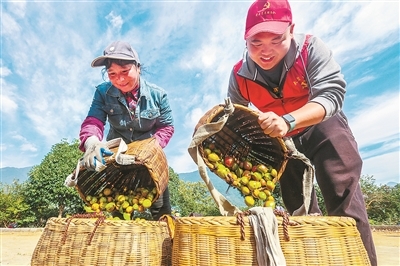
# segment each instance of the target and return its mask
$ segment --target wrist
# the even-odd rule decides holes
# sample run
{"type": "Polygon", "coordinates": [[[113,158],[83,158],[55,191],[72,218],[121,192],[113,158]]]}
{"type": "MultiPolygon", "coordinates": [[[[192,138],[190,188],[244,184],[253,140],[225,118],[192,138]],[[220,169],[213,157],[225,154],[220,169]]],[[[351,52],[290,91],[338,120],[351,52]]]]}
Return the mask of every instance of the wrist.
{"type": "Polygon", "coordinates": [[[296,126],[296,122],[294,117],[290,114],[286,114],[282,116],[283,120],[285,121],[288,126],[289,130],[288,128],[287,134],[288,133],[294,130],[295,126],[296,126]]]}

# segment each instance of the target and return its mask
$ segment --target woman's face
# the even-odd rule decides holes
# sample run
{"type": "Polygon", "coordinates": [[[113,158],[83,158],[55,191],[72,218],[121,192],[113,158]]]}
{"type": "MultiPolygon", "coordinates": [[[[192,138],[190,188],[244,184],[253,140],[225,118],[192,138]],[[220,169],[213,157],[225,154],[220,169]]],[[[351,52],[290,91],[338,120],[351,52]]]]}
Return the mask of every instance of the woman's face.
{"type": "Polygon", "coordinates": [[[107,70],[108,77],[111,83],[122,92],[126,93],[138,88],[139,86],[140,67],[138,67],[134,64],[129,64],[122,66],[113,62],[107,70]]]}
{"type": "Polygon", "coordinates": [[[283,34],[277,34],[266,32],[262,32],[255,35],[247,39],[246,43],[249,55],[252,60],[264,70],[270,70],[275,66],[284,58],[288,51],[290,47],[291,40],[293,37],[293,32],[294,24],[291,24],[283,34]]]}

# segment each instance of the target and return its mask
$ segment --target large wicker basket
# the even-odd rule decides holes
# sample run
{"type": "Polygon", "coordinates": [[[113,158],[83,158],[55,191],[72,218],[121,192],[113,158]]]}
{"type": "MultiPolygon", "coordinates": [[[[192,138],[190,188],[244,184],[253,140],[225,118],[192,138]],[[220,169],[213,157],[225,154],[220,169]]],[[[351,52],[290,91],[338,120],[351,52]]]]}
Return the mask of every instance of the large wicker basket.
{"type": "MultiPolygon", "coordinates": [[[[297,216],[289,217],[289,223],[284,223],[283,217],[277,217],[280,245],[288,266],[311,265],[335,265],[339,266],[348,265],[370,265],[368,257],[362,242],[354,219],[345,217],[297,216]]],[[[246,216],[239,221],[238,217],[226,216],[216,217],[186,217],[177,219],[175,223],[175,230],[172,253],[172,266],[191,266],[224,265],[257,266],[257,259],[254,232],[246,216]]]]}
{"type": "Polygon", "coordinates": [[[36,266],[43,266],[50,265],[55,266],[70,265],[95,266],[106,265],[114,266],[121,265],[154,266],[166,266],[170,265],[172,244],[171,238],[168,230],[167,223],[158,221],[146,221],[102,220],[86,218],[75,218],[71,219],[61,218],[51,218],[48,221],[33,253],[31,261],[31,265],[36,266]]]}
{"type": "Polygon", "coordinates": [[[94,171],[89,171],[82,166],[74,170],[71,176],[76,176],[77,182],[76,187],[81,198],[87,203],[86,196],[91,195],[99,195],[106,187],[115,190],[121,193],[140,187],[145,187],[150,190],[156,187],[157,193],[155,198],[154,196],[153,203],[162,194],[168,185],[169,175],[168,163],[164,152],[154,137],[147,139],[133,142],[127,145],[127,149],[124,153],[135,157],[135,161],[132,164],[122,165],[116,162],[116,154],[118,147],[109,148],[115,153],[111,156],[105,158],[107,167],[103,170],[98,172],[94,171]],[[76,175],[76,171],[80,172],[76,175]]]}

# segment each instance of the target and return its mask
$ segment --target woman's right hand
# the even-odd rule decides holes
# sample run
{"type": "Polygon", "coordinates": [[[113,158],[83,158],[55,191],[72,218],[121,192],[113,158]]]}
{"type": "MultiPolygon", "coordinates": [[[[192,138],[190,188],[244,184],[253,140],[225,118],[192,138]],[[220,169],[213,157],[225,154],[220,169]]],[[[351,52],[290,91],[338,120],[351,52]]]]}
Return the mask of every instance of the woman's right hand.
{"type": "Polygon", "coordinates": [[[94,171],[99,167],[103,166],[105,164],[105,160],[103,156],[109,156],[113,154],[108,148],[106,144],[102,142],[95,136],[90,136],[85,142],[84,146],[85,148],[85,152],[83,158],[83,164],[86,169],[94,171]]]}

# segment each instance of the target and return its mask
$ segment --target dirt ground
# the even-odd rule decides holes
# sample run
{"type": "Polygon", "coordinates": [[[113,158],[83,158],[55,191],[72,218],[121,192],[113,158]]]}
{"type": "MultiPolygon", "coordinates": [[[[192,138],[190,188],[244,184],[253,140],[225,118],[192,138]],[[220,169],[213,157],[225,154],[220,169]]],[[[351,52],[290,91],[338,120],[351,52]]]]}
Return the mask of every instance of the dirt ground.
{"type": "MultiPolygon", "coordinates": [[[[0,240],[0,256],[0,265],[14,265],[12,266],[30,265],[30,262],[33,252],[42,233],[42,229],[1,229],[0,240]]],[[[378,258],[378,265],[383,266],[400,266],[400,231],[374,231],[373,234],[375,244],[378,258]]]]}

